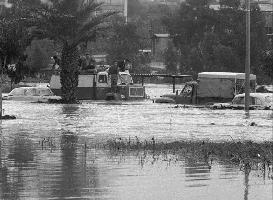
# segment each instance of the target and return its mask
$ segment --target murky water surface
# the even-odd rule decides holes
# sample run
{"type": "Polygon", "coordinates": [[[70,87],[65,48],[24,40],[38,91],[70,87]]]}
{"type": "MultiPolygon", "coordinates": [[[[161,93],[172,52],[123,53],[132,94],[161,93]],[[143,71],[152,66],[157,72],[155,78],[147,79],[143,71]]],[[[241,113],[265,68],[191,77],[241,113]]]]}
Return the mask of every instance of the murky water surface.
{"type": "MultiPolygon", "coordinates": [[[[257,142],[266,141],[272,141],[272,124],[271,111],[251,111],[251,119],[245,119],[243,110],[213,110],[193,108],[176,108],[172,105],[164,104],[154,104],[149,100],[142,102],[127,102],[117,103],[86,101],[79,105],[54,105],[6,101],[4,103],[5,114],[14,114],[19,119],[8,121],[2,121],[0,137],[0,199],[115,199],[119,200],[138,199],[159,200],[171,199],[216,200],[220,199],[247,200],[272,200],[272,173],[253,170],[249,173],[244,172],[227,162],[219,159],[214,160],[209,164],[194,155],[184,156],[169,154],[163,155],[141,152],[118,153],[96,148],[96,144],[103,143],[112,138],[136,138],[149,141],[153,136],[158,141],[191,140],[252,140],[257,142]],[[250,126],[250,122],[255,122],[258,126],[250,126]]],[[[153,97],[171,90],[171,86],[159,87],[151,84],[147,89],[149,95],[153,97]]]]}

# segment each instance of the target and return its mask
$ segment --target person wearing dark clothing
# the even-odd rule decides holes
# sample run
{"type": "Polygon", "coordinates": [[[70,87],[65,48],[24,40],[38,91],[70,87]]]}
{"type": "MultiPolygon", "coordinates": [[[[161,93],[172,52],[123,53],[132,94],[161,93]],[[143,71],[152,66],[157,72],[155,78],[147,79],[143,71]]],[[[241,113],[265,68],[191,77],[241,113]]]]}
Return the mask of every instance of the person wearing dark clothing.
{"type": "Polygon", "coordinates": [[[114,62],[114,63],[109,69],[109,74],[111,78],[111,88],[112,92],[115,92],[113,93],[117,92],[117,88],[118,74],[118,62],[114,62]]]}
{"type": "Polygon", "coordinates": [[[124,61],[120,61],[117,63],[119,71],[124,72],[125,70],[125,62],[124,61]]]}
{"type": "Polygon", "coordinates": [[[116,60],[112,66],[111,65],[109,69],[109,73],[110,75],[114,74],[118,74],[118,66],[116,60]]]}
{"type": "Polygon", "coordinates": [[[59,70],[60,66],[60,60],[55,54],[53,57],[54,61],[53,68],[55,70],[59,70]]]}

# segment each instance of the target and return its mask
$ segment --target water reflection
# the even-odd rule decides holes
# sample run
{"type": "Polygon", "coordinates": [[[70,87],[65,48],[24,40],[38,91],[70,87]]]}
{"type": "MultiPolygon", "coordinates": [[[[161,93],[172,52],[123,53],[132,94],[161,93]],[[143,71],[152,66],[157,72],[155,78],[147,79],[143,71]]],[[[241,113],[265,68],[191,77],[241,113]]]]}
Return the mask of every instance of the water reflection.
{"type": "Polygon", "coordinates": [[[51,197],[52,196],[57,199],[71,199],[76,198],[85,199],[85,197],[88,199],[94,197],[98,198],[102,193],[99,182],[99,171],[97,165],[92,156],[88,151],[86,146],[81,143],[76,133],[70,132],[64,132],[60,139],[60,165],[55,166],[51,166],[51,177],[47,183],[50,188],[51,186],[52,194],[46,194],[51,197]]]}
{"type": "Polygon", "coordinates": [[[251,170],[249,169],[251,168],[245,167],[244,172],[244,184],[245,188],[244,193],[244,200],[248,200],[249,188],[249,175],[251,170]]]}
{"type": "Polygon", "coordinates": [[[32,145],[33,147],[32,141],[25,136],[27,135],[18,134],[18,138],[17,136],[13,141],[10,146],[10,152],[8,156],[9,159],[14,161],[16,165],[20,166],[27,163],[28,162],[30,162],[34,160],[34,155],[32,145]]]}
{"type": "Polygon", "coordinates": [[[190,155],[192,156],[186,156],[185,161],[185,170],[186,180],[184,181],[188,182],[188,187],[200,187],[207,186],[209,182],[210,178],[210,169],[211,167],[207,164],[208,163],[201,160],[203,159],[194,157],[194,155],[190,155]]]}
{"type": "MultiPolygon", "coordinates": [[[[22,194],[29,196],[32,193],[35,186],[33,186],[33,180],[35,183],[35,173],[33,173],[35,169],[34,154],[33,145],[32,141],[27,138],[25,134],[18,134],[12,141],[9,147],[9,152],[7,158],[3,164],[2,161],[2,154],[0,155],[1,165],[1,182],[0,182],[2,190],[1,195],[3,199],[19,199],[22,194]],[[32,173],[32,176],[27,176],[32,173]]],[[[1,151],[2,153],[2,146],[1,151]]]]}
{"type": "Polygon", "coordinates": [[[78,139],[76,135],[70,132],[62,134],[61,139],[61,144],[60,142],[61,148],[61,166],[59,178],[58,182],[56,182],[56,184],[54,192],[54,196],[61,197],[67,197],[80,196],[80,179],[78,171],[77,160],[77,151],[76,153],[77,148],[76,147],[78,139]]]}
{"type": "MultiPolygon", "coordinates": [[[[34,151],[34,146],[27,138],[15,139],[11,143],[15,146],[9,149],[9,155],[3,164],[3,153],[0,154],[1,177],[0,181],[1,189],[1,199],[26,199],[35,197],[37,199],[116,199],[120,200],[133,199],[167,199],[172,196],[172,199],[189,199],[193,200],[202,199],[206,200],[215,199],[256,200],[256,197],[249,197],[249,179],[258,180],[256,176],[251,175],[249,171],[240,172],[238,167],[233,166],[223,161],[207,163],[202,156],[191,154],[177,156],[172,154],[158,154],[154,152],[125,152],[100,150],[91,148],[85,146],[84,138],[80,138],[75,132],[65,132],[60,136],[59,147],[52,152],[47,149],[43,149],[36,147],[34,151]],[[20,159],[14,156],[15,151],[19,154],[20,149],[25,153],[31,155],[20,159]],[[33,146],[29,149],[27,145],[33,146]],[[223,170],[226,174],[221,174],[223,170]],[[23,147],[28,150],[22,150],[23,147]]],[[[270,195],[264,189],[268,188],[273,181],[267,181],[262,188],[255,190],[255,194],[264,193],[269,197],[262,200],[272,199],[270,195]]],[[[255,185],[253,185],[250,192],[254,192],[255,185]]]]}
{"type": "Polygon", "coordinates": [[[78,104],[65,104],[63,105],[62,106],[62,114],[63,114],[67,117],[75,116],[79,116],[80,112],[79,111],[80,105],[78,104]]]}
{"type": "Polygon", "coordinates": [[[126,152],[109,152],[105,150],[94,148],[95,144],[100,144],[111,138],[133,138],[137,136],[141,140],[151,141],[152,136],[161,141],[199,138],[203,139],[209,138],[214,141],[225,138],[250,139],[257,141],[269,140],[272,136],[272,124],[267,118],[267,111],[253,111],[252,120],[256,122],[258,126],[248,126],[249,122],[241,118],[241,111],[230,110],[226,111],[216,110],[172,108],[168,105],[146,104],[129,104],[125,106],[99,104],[95,102],[90,102],[77,105],[54,105],[4,102],[9,114],[19,113],[17,121],[6,121],[2,123],[0,146],[0,199],[77,199],[115,199],[119,200],[136,199],[162,200],[171,199],[209,200],[213,199],[230,200],[256,200],[260,194],[265,194],[259,199],[264,200],[272,200],[272,176],[266,176],[263,183],[258,182],[261,178],[250,173],[245,174],[236,167],[224,161],[217,160],[212,162],[203,155],[188,154],[177,157],[170,155],[163,156],[159,153],[145,153],[134,152],[130,154],[126,152]]]}

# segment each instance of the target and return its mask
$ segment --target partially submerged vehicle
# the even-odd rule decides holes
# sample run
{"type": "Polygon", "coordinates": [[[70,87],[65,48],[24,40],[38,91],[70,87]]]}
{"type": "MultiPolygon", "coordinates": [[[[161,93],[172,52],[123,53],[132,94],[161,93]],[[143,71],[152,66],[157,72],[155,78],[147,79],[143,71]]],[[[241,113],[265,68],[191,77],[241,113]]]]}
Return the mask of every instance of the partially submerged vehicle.
{"type": "MultiPolygon", "coordinates": [[[[250,107],[253,108],[257,108],[266,109],[273,108],[273,93],[250,93],[250,107]]],[[[240,95],[236,95],[232,101],[232,107],[234,108],[239,107],[243,107],[244,109],[245,101],[245,94],[238,94],[240,95]]]]}
{"type": "MultiPolygon", "coordinates": [[[[145,87],[141,85],[135,84],[134,85],[133,80],[129,72],[119,72],[118,75],[117,84],[115,87],[115,91],[113,91],[113,87],[111,84],[111,75],[109,75],[107,71],[98,72],[92,71],[81,71],[79,75],[79,79],[78,86],[76,92],[76,96],[78,100],[114,100],[118,99],[127,100],[136,100],[145,98],[145,87]]],[[[56,73],[52,75],[50,82],[50,87],[54,94],[61,96],[61,87],[60,74],[56,73]]]]}
{"type": "Polygon", "coordinates": [[[261,93],[273,93],[273,85],[258,85],[256,88],[256,92],[261,93]]]}
{"type": "MultiPolygon", "coordinates": [[[[273,109],[273,93],[250,93],[250,97],[249,106],[250,109],[273,109]]],[[[231,103],[216,103],[211,106],[211,108],[216,109],[223,109],[227,108],[234,109],[244,109],[245,107],[245,93],[241,94],[239,94],[234,97],[231,103]]]]}
{"type": "Polygon", "coordinates": [[[50,100],[60,100],[61,98],[60,96],[56,96],[48,87],[21,87],[17,88],[14,88],[11,92],[7,94],[2,96],[2,99],[5,100],[23,101],[40,102],[47,102],[50,100]]]}
{"type": "MultiPolygon", "coordinates": [[[[239,94],[244,92],[245,74],[243,73],[221,72],[203,72],[198,74],[198,77],[197,81],[193,81],[187,82],[181,92],[177,91],[172,94],[165,94],[158,98],[154,99],[154,103],[164,103],[187,104],[208,104],[218,102],[231,102],[235,95],[239,94]]],[[[250,84],[251,92],[255,92],[256,80],[256,76],[252,74],[250,76],[250,84]]]]}

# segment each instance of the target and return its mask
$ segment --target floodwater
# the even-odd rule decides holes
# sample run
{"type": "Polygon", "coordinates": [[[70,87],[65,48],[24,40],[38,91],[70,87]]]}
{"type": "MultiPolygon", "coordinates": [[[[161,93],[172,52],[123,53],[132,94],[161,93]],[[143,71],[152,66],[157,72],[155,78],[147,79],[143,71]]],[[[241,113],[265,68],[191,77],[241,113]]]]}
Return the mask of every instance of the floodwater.
{"type": "MultiPolygon", "coordinates": [[[[158,141],[205,140],[219,141],[244,140],[252,140],[258,142],[273,140],[272,129],[272,111],[260,110],[250,112],[250,119],[245,119],[243,110],[212,110],[196,108],[176,108],[172,105],[164,104],[155,104],[150,100],[140,102],[122,102],[86,101],[79,105],[53,105],[23,102],[4,101],[3,106],[6,114],[17,115],[17,120],[3,121],[1,125],[0,139],[0,199],[107,199],[122,200],[135,199],[160,200],[171,199],[210,200],[226,199],[239,200],[272,200],[272,172],[264,172],[260,170],[253,170],[249,173],[242,171],[239,167],[220,159],[215,159],[209,164],[195,155],[183,156],[172,154],[160,155],[144,152],[126,152],[120,153],[102,149],[96,147],[97,144],[105,143],[108,139],[136,137],[143,141],[149,141],[153,137],[158,141]],[[255,122],[256,126],[250,126],[251,122],[255,122]]],[[[171,91],[171,86],[161,86],[149,85],[146,92],[152,97],[171,91]]]]}

